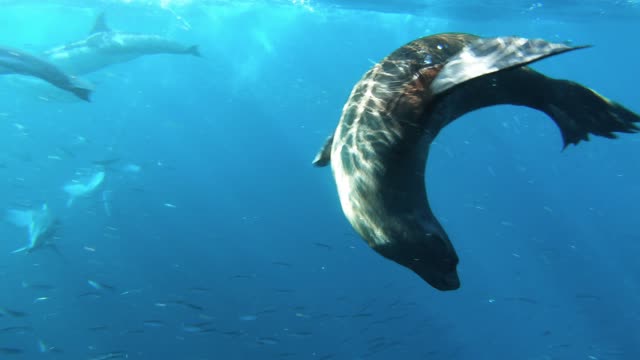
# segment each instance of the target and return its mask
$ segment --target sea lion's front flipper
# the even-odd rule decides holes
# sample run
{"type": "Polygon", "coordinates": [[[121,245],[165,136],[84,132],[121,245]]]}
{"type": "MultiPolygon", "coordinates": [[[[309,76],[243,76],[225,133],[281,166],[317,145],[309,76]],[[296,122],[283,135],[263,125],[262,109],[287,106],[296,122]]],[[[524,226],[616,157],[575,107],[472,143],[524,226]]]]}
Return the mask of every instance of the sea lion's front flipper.
{"type": "Polygon", "coordinates": [[[587,47],[581,46],[572,47],[564,44],[552,43],[539,39],[529,39],[517,37],[497,37],[495,38],[481,38],[472,42],[455,55],[449,59],[431,84],[431,89],[434,95],[439,94],[453,87],[469,80],[510,68],[526,65],[544,58],[562,53],[587,47]]]}
{"type": "Polygon", "coordinates": [[[331,151],[334,136],[333,134],[328,137],[323,146],[317,154],[314,159],[312,163],[315,166],[319,167],[323,167],[328,165],[330,161],[331,151]]]}

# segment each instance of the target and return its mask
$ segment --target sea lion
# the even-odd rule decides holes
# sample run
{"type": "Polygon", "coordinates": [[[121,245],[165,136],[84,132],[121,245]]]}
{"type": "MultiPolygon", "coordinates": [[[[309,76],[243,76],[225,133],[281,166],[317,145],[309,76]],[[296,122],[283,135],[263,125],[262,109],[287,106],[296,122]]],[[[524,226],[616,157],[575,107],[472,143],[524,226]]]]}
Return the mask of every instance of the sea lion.
{"type": "Polygon", "coordinates": [[[549,78],[527,67],[531,63],[547,57],[586,47],[553,43],[516,37],[481,38],[475,35],[460,33],[445,33],[417,39],[399,48],[371,68],[354,87],[345,105],[335,133],[329,137],[313,161],[315,166],[327,166],[330,162],[344,214],[353,227],[370,246],[381,255],[412,270],[437,290],[455,290],[461,285],[457,272],[458,256],[446,233],[431,211],[426,194],[424,173],[430,145],[443,127],[466,113],[484,107],[501,104],[522,105],[542,111],[552,118],[561,131],[565,146],[588,139],[589,133],[615,139],[615,132],[629,133],[638,131],[639,116],[618,104],[577,83],[549,78]]]}

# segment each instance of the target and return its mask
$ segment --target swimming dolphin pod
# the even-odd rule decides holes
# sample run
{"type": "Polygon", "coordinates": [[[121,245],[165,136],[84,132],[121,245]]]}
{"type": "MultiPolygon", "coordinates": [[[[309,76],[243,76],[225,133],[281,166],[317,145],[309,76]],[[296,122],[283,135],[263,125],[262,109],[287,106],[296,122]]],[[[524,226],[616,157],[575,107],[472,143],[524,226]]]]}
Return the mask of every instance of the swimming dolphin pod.
{"type": "Polygon", "coordinates": [[[26,227],[28,230],[28,242],[25,246],[15,250],[11,253],[18,253],[23,252],[30,253],[46,246],[54,246],[53,242],[54,236],[58,222],[46,203],[38,209],[34,210],[17,210],[13,209],[8,211],[7,216],[7,220],[19,227],[26,227]]]}
{"type": "Polygon", "coordinates": [[[69,75],[58,67],[51,63],[21,50],[4,47],[0,47],[0,74],[17,74],[26,75],[39,78],[61,89],[72,93],[82,100],[90,101],[90,95],[92,91],[92,85],[74,76],[69,75]]]}
{"type": "Polygon", "coordinates": [[[458,256],[445,231],[430,209],[427,197],[424,174],[430,145],[443,127],[468,112],[493,105],[510,104],[529,107],[546,113],[560,129],[565,146],[588,140],[589,134],[612,138],[618,133],[638,132],[639,115],[575,82],[549,78],[525,66],[544,58],[583,48],[517,37],[481,38],[471,34],[446,33],[417,39],[399,48],[371,68],[354,87],[345,105],[336,129],[315,157],[313,164],[319,166],[331,165],[343,212],[355,230],[379,254],[412,270],[433,287],[440,290],[454,290],[461,286],[457,271],[458,256]]]}
{"type": "MultiPolygon", "coordinates": [[[[126,62],[142,56],[156,54],[186,54],[201,57],[198,45],[185,45],[158,35],[129,33],[112,30],[107,26],[103,12],[97,18],[89,35],[84,39],[53,48],[37,56],[29,54],[21,50],[0,47],[0,74],[14,74],[29,75],[43,80],[63,90],[70,92],[82,100],[89,101],[89,97],[93,89],[93,85],[89,82],[76,77],[119,63],[126,62]]],[[[7,79],[13,86],[15,91],[43,99],[62,101],[75,101],[64,92],[57,91],[45,84],[27,77],[16,77],[7,79]]]]}
{"type": "Polygon", "coordinates": [[[97,18],[89,35],[84,39],[50,49],[43,54],[44,58],[64,70],[72,74],[81,75],[99,70],[110,65],[129,61],[145,55],[160,54],[185,54],[197,56],[201,56],[197,45],[185,45],[158,35],[129,33],[110,29],[105,20],[105,14],[101,13],[97,18]]]}

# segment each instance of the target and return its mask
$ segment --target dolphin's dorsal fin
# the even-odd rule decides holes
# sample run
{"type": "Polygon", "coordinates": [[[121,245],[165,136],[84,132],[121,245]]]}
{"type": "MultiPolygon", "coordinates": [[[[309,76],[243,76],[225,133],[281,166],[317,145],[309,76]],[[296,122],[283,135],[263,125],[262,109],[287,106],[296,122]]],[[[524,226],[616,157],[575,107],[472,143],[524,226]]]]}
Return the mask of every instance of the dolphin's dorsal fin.
{"type": "Polygon", "coordinates": [[[97,16],[92,29],[91,28],[90,34],[92,34],[100,32],[107,32],[111,31],[111,30],[106,23],[105,13],[103,12],[102,12],[97,16]]]}

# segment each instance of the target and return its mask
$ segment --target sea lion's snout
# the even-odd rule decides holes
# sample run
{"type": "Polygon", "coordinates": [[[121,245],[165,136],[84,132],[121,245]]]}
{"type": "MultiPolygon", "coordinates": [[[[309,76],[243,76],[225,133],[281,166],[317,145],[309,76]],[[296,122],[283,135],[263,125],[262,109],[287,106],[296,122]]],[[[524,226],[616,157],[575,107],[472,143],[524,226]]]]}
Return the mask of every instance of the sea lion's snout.
{"type": "Polygon", "coordinates": [[[440,261],[440,264],[428,263],[416,259],[411,265],[407,264],[407,266],[428,283],[435,288],[442,291],[457,290],[460,286],[460,280],[456,268],[458,260],[456,256],[455,260],[451,258],[443,259],[446,261],[440,261]]]}
{"type": "Polygon", "coordinates": [[[380,246],[373,248],[379,253],[387,258],[400,264],[412,270],[425,281],[435,288],[442,291],[455,290],[460,287],[460,280],[457,271],[457,265],[459,261],[457,255],[446,238],[441,238],[431,233],[427,240],[419,241],[400,241],[384,246],[380,246]]]}
{"type": "Polygon", "coordinates": [[[432,286],[437,289],[443,291],[457,290],[460,286],[460,282],[456,268],[451,271],[446,273],[420,273],[414,270],[423,279],[432,286]]]}

